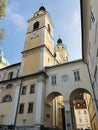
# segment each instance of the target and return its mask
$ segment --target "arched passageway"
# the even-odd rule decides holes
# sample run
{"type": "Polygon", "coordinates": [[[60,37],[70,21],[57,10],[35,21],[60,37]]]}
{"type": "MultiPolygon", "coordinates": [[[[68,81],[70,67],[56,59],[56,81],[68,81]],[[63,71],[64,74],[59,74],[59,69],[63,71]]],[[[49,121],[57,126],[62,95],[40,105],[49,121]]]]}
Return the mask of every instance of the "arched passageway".
{"type": "Polygon", "coordinates": [[[96,115],[93,102],[92,96],[89,92],[88,90],[81,88],[79,88],[75,90],[71,93],[70,98],[70,107],[71,111],[72,123],[73,130],[95,130],[97,128],[97,124],[96,115]]]}
{"type": "Polygon", "coordinates": [[[64,99],[62,95],[63,94],[61,94],[58,92],[54,92],[50,93],[47,97],[45,107],[45,125],[46,127],[51,126],[52,130],[54,127],[54,129],[61,130],[66,130],[65,125],[65,110],[64,103],[64,99]]]}

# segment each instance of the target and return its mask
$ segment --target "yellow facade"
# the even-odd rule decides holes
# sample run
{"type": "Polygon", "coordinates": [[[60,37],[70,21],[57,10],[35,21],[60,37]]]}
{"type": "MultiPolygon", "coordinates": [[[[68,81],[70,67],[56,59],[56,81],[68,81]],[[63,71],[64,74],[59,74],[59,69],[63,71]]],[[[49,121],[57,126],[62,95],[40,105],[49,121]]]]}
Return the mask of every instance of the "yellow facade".
{"type": "MultiPolygon", "coordinates": [[[[4,128],[11,129],[7,127],[13,126],[12,130],[13,129],[20,130],[24,129],[29,130],[40,130],[42,126],[49,130],[54,128],[70,130],[68,129],[76,129],[75,124],[73,112],[73,102],[77,96],[81,95],[81,91],[83,94],[87,93],[91,95],[88,99],[87,104],[89,105],[90,98],[93,98],[93,94],[92,87],[89,76],[88,71],[87,65],[81,60],[69,62],[69,55],[67,51],[67,47],[63,44],[61,39],[58,39],[57,44],[54,49],[53,31],[54,27],[49,14],[46,10],[44,6],[41,6],[39,11],[35,12],[33,18],[28,20],[28,26],[24,48],[22,54],[23,58],[21,63],[19,63],[0,69],[0,125],[2,130],[4,126],[4,128]]],[[[90,118],[92,121],[92,128],[95,130],[94,125],[97,129],[97,120],[96,115],[93,119],[94,114],[96,114],[95,107],[95,102],[92,100],[91,104],[94,103],[90,108],[95,111],[93,113],[89,110],[90,114],[90,118]]]]}

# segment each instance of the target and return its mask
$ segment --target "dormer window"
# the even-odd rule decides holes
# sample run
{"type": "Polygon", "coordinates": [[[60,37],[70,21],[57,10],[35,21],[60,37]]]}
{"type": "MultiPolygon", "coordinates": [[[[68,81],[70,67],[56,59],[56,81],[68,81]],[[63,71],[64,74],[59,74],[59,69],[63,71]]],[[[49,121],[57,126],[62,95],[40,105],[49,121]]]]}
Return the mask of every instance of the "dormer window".
{"type": "Polygon", "coordinates": [[[39,27],[39,22],[38,21],[34,23],[33,27],[33,31],[37,30],[39,27]]]}

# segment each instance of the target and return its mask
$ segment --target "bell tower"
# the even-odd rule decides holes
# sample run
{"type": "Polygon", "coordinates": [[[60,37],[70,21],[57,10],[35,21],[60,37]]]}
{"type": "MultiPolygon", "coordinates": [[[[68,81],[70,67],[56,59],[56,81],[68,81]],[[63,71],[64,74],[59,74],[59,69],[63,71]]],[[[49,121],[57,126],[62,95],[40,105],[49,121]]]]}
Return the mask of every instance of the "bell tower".
{"type": "Polygon", "coordinates": [[[46,10],[44,6],[42,5],[37,12],[35,12],[33,17],[28,20],[28,27],[26,35],[26,39],[24,49],[25,50],[21,53],[23,54],[23,58],[21,68],[21,75],[28,75],[34,73],[36,73],[44,69],[45,66],[49,66],[53,65],[54,58],[53,53],[54,55],[53,36],[53,29],[54,27],[49,14],[46,10]]]}

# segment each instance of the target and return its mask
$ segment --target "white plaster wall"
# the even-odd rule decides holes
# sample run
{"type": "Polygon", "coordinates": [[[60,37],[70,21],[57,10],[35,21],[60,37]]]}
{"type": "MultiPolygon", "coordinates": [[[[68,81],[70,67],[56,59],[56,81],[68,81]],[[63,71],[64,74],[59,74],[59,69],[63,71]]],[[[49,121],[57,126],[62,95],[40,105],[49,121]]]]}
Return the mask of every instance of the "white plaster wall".
{"type": "Polygon", "coordinates": [[[46,71],[49,77],[48,78],[46,84],[47,88],[46,86],[46,99],[48,95],[53,92],[57,92],[61,93],[64,97],[64,100],[69,100],[70,95],[74,90],[79,88],[83,88],[87,90],[92,94],[92,90],[90,81],[87,68],[86,64],[81,61],[80,62],[66,63],[66,64],[53,67],[46,69],[46,71]],[[73,71],[75,70],[80,70],[80,78],[81,80],[77,82],[75,82],[74,77],[73,71]],[[51,82],[51,76],[54,75],[56,74],[57,78],[57,85],[52,85],[51,82]],[[68,80],[66,82],[62,81],[62,77],[64,74],[68,75],[68,80]]]}

